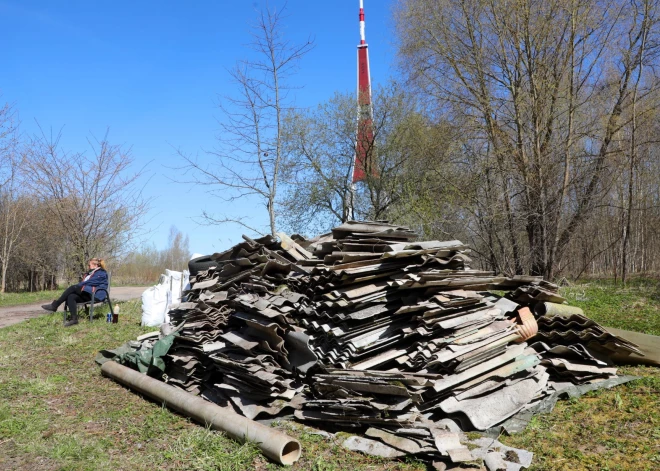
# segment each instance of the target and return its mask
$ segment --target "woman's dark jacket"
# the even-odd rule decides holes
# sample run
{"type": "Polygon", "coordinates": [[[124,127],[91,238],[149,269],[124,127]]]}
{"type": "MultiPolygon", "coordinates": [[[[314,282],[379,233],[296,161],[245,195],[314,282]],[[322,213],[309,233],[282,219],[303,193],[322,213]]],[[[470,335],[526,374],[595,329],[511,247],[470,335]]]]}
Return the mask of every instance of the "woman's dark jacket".
{"type": "Polygon", "coordinates": [[[94,296],[96,300],[103,301],[106,297],[106,291],[98,291],[99,289],[108,290],[108,279],[107,272],[101,268],[99,268],[94,271],[89,279],[80,282],[77,286],[80,286],[82,290],[94,296]]]}

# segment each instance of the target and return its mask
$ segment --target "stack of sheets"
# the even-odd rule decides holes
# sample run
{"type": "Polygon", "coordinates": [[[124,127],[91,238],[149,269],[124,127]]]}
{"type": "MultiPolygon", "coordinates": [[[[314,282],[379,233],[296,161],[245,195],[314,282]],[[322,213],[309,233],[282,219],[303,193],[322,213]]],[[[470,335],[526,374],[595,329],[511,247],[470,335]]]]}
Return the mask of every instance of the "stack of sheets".
{"type": "Polygon", "coordinates": [[[187,299],[169,314],[178,335],[167,358],[166,381],[253,418],[294,413],[298,420],[339,429],[364,431],[368,438],[354,438],[346,442],[347,448],[393,457],[410,454],[434,461],[466,462],[481,455],[463,444],[461,430],[486,430],[534,407],[571,385],[593,384],[615,377],[616,372],[607,355],[639,353],[633,344],[612,335],[584,316],[536,318],[532,313],[535,303],[564,301],[555,285],[536,277],[522,276],[510,278],[470,267],[469,249],[459,241],[414,241],[416,235],[407,228],[383,223],[348,223],[311,241],[285,236],[249,239],[224,252],[211,256],[217,265],[192,277],[187,299]],[[497,290],[509,292],[504,298],[492,292],[497,290]]]}

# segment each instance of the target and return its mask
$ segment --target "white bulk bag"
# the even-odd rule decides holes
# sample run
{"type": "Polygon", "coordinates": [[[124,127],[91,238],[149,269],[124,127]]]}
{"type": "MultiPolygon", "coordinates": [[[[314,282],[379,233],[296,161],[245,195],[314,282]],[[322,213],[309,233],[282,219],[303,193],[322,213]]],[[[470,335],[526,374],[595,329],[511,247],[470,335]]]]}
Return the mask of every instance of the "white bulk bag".
{"type": "Polygon", "coordinates": [[[158,326],[165,322],[166,311],[168,307],[169,287],[169,281],[167,277],[161,277],[161,283],[145,290],[142,295],[142,325],[147,326],[158,326]]]}
{"type": "Polygon", "coordinates": [[[177,306],[182,300],[183,291],[190,288],[189,277],[189,271],[185,270],[181,272],[166,269],[165,274],[160,277],[159,284],[145,290],[142,296],[142,325],[149,326],[156,326],[170,321],[168,313],[171,306],[177,306]]]}
{"type": "Polygon", "coordinates": [[[165,272],[165,277],[168,278],[168,287],[171,291],[171,295],[170,304],[175,303],[179,303],[181,299],[182,290],[188,280],[185,280],[185,272],[174,271],[166,269],[165,272]]]}

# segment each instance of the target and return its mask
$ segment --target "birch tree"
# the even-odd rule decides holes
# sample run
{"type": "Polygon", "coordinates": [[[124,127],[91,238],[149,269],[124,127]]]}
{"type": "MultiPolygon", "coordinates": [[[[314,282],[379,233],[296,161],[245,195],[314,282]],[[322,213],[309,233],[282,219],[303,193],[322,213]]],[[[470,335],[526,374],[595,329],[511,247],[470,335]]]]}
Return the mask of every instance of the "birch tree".
{"type": "MultiPolygon", "coordinates": [[[[644,69],[645,65],[653,66],[658,56],[658,44],[649,44],[649,38],[658,21],[659,7],[658,3],[651,0],[632,0],[630,4],[633,24],[639,23],[637,37],[630,35],[629,42],[639,42],[638,57],[633,59],[635,67],[632,71],[632,90],[630,100],[630,118],[629,125],[630,135],[629,139],[627,197],[622,234],[621,278],[624,285],[627,281],[629,265],[629,248],[632,229],[633,215],[633,207],[635,199],[635,176],[638,163],[639,126],[640,114],[642,120],[650,115],[648,105],[645,106],[647,113],[639,109],[640,93],[643,98],[649,91],[649,84],[645,84],[644,69]]],[[[650,100],[641,100],[645,103],[650,100]]]]}
{"type": "MultiPolygon", "coordinates": [[[[259,13],[258,19],[251,31],[252,40],[247,47],[251,59],[240,60],[229,73],[236,87],[235,93],[222,98],[220,102],[221,120],[217,147],[200,159],[180,153],[193,177],[191,183],[206,186],[212,195],[227,203],[254,198],[267,211],[269,231],[274,237],[277,231],[277,209],[276,205],[284,156],[283,135],[285,114],[294,108],[293,93],[294,88],[289,81],[296,72],[300,61],[314,47],[311,39],[298,44],[287,39],[284,34],[284,9],[279,10],[269,7],[259,13]]],[[[245,216],[204,212],[203,217],[206,222],[213,224],[234,223],[256,232],[263,231],[253,226],[245,216]]]]}

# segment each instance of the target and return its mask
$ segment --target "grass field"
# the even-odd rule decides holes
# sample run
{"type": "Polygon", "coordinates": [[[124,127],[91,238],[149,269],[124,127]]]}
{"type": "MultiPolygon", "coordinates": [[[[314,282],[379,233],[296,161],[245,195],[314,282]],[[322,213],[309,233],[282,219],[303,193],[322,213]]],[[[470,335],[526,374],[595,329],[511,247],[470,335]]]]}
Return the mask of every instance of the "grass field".
{"type": "Polygon", "coordinates": [[[582,308],[589,317],[606,326],[635,331],[656,335],[660,335],[660,279],[634,278],[624,288],[610,280],[599,280],[562,288],[562,294],[567,298],[569,303],[582,308]]]}
{"type": "MultiPolygon", "coordinates": [[[[0,469],[37,470],[265,470],[279,467],[265,460],[252,445],[241,445],[218,433],[199,426],[101,376],[99,367],[93,361],[97,350],[114,347],[152,329],[139,327],[139,302],[123,303],[119,324],[107,324],[102,320],[86,322],[68,329],[62,327],[60,314],[43,316],[0,330],[0,469]]],[[[595,392],[576,400],[560,402],[552,413],[536,417],[524,434],[501,438],[507,445],[525,448],[535,453],[532,470],[660,470],[660,369],[627,367],[620,372],[645,378],[611,390],[595,392]]],[[[590,317],[611,326],[660,334],[660,300],[657,282],[638,282],[625,290],[613,288],[603,281],[563,289],[570,302],[584,307],[590,317]]],[[[313,430],[296,423],[284,422],[277,425],[302,441],[303,457],[292,469],[322,471],[345,470],[423,470],[426,466],[413,460],[394,462],[367,457],[341,449],[340,439],[333,441],[313,434],[313,430]]]]}
{"type": "Polygon", "coordinates": [[[61,290],[59,291],[44,291],[32,292],[10,293],[0,293],[0,307],[5,307],[51,301],[56,298],[61,294],[61,290]]]}

